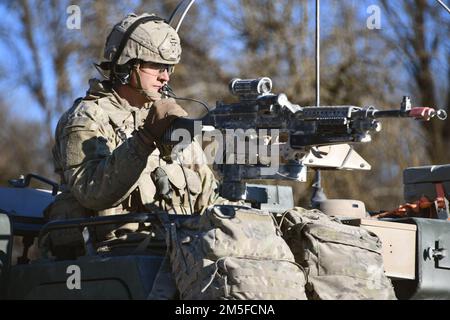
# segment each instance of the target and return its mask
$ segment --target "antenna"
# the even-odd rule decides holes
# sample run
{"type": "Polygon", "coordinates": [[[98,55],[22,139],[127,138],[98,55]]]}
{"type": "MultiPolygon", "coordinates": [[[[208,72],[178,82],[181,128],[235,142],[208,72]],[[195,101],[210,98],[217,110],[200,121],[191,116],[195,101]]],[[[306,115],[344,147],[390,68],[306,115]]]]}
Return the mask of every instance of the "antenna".
{"type": "Polygon", "coordinates": [[[193,4],[194,4],[195,0],[182,0],[177,6],[171,15],[169,19],[169,24],[178,32],[185,17],[187,13],[190,9],[193,4]]]}
{"type": "Polygon", "coordinates": [[[440,0],[436,0],[449,14],[450,12],[449,6],[448,8],[445,4],[446,3],[444,3],[440,0]]]}
{"type": "MultiPolygon", "coordinates": [[[[320,105],[320,0],[316,0],[316,17],[315,40],[315,44],[316,54],[315,58],[316,70],[316,106],[319,107],[320,105]]],[[[314,180],[312,186],[313,192],[311,198],[311,208],[319,208],[320,202],[326,200],[327,198],[321,185],[321,173],[319,169],[316,169],[314,180]]]]}
{"type": "Polygon", "coordinates": [[[320,0],[316,0],[316,30],[315,34],[316,54],[316,62],[315,60],[316,68],[316,106],[319,107],[320,105],[320,0]]]}

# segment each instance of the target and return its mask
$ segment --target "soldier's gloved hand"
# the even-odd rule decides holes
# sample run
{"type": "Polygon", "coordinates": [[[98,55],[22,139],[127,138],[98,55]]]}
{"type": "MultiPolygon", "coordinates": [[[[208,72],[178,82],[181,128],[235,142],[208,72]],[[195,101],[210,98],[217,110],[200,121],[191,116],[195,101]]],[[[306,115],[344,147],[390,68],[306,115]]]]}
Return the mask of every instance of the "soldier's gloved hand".
{"type": "Polygon", "coordinates": [[[171,124],[175,119],[181,117],[185,117],[189,114],[179,105],[176,102],[172,97],[168,99],[162,99],[154,102],[145,121],[143,128],[146,134],[158,140],[161,138],[165,131],[171,124]]]}

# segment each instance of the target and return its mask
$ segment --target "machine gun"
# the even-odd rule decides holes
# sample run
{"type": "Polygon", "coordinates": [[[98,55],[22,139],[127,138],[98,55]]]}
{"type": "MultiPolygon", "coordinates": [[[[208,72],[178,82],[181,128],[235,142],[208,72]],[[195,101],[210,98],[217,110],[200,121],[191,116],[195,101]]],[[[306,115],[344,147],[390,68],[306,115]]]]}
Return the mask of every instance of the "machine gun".
{"type": "Polygon", "coordinates": [[[292,149],[302,149],[307,147],[348,143],[367,142],[371,140],[371,135],[373,131],[377,132],[381,130],[380,118],[409,117],[427,121],[434,117],[444,120],[446,116],[446,111],[423,107],[412,107],[410,98],[405,96],[399,110],[379,110],[372,106],[366,107],[346,106],[311,106],[301,107],[290,102],[284,93],[278,94],[271,93],[272,83],[271,78],[263,78],[246,80],[234,79],[230,82],[230,92],[239,98],[239,102],[231,104],[218,103],[216,107],[203,122],[220,129],[253,128],[276,128],[289,132],[289,144],[292,149]]]}
{"type": "MultiPolygon", "coordinates": [[[[207,132],[213,129],[249,144],[254,140],[260,147],[262,143],[271,150],[263,152],[259,147],[257,152],[252,152],[247,148],[236,148],[235,144],[230,145],[229,140],[221,143],[223,155],[220,159],[227,159],[226,163],[214,163],[215,169],[223,175],[222,187],[222,195],[230,199],[248,199],[248,189],[241,183],[245,179],[274,179],[306,181],[308,168],[324,169],[370,170],[371,166],[354,151],[352,144],[370,142],[372,133],[381,131],[380,118],[412,118],[417,120],[428,121],[435,117],[441,120],[447,119],[446,111],[425,107],[412,107],[410,97],[404,96],[399,109],[391,110],[379,110],[373,106],[361,107],[348,105],[336,106],[301,106],[291,103],[284,93],[276,94],[271,92],[273,83],[269,77],[242,80],[233,78],[229,85],[230,93],[239,98],[239,102],[227,104],[220,102],[199,122],[186,119],[178,119],[166,133],[164,139],[166,143],[178,143],[180,135],[173,135],[177,129],[189,130],[189,137],[199,133],[199,127],[207,132]],[[245,160],[235,161],[240,158],[245,160]]],[[[177,97],[170,92],[171,97],[177,97]]]]}

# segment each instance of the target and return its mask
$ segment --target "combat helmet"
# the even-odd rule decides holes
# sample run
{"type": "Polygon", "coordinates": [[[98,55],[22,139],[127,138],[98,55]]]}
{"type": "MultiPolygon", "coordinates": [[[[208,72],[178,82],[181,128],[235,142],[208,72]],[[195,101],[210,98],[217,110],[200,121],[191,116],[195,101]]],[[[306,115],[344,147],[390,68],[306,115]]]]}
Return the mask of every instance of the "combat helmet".
{"type": "Polygon", "coordinates": [[[110,71],[110,79],[121,80],[119,81],[126,84],[131,68],[131,63],[135,61],[141,61],[172,65],[179,63],[181,55],[181,51],[180,39],[176,31],[163,19],[153,14],[146,13],[141,15],[131,14],[127,15],[124,19],[115,25],[106,40],[104,51],[104,57],[107,61],[98,65],[101,69],[110,71]]]}

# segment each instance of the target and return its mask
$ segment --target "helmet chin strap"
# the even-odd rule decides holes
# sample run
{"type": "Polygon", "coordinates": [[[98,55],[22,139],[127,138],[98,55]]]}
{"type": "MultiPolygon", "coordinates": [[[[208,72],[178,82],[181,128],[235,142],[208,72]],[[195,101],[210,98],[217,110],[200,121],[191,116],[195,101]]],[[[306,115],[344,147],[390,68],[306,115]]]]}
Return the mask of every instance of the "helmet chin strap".
{"type": "Polygon", "coordinates": [[[137,87],[132,86],[129,82],[130,89],[131,88],[139,93],[143,96],[149,101],[147,102],[152,102],[156,101],[161,100],[161,93],[147,90],[142,87],[139,71],[140,64],[138,63],[133,65],[133,69],[135,72],[137,83],[137,87]]]}

